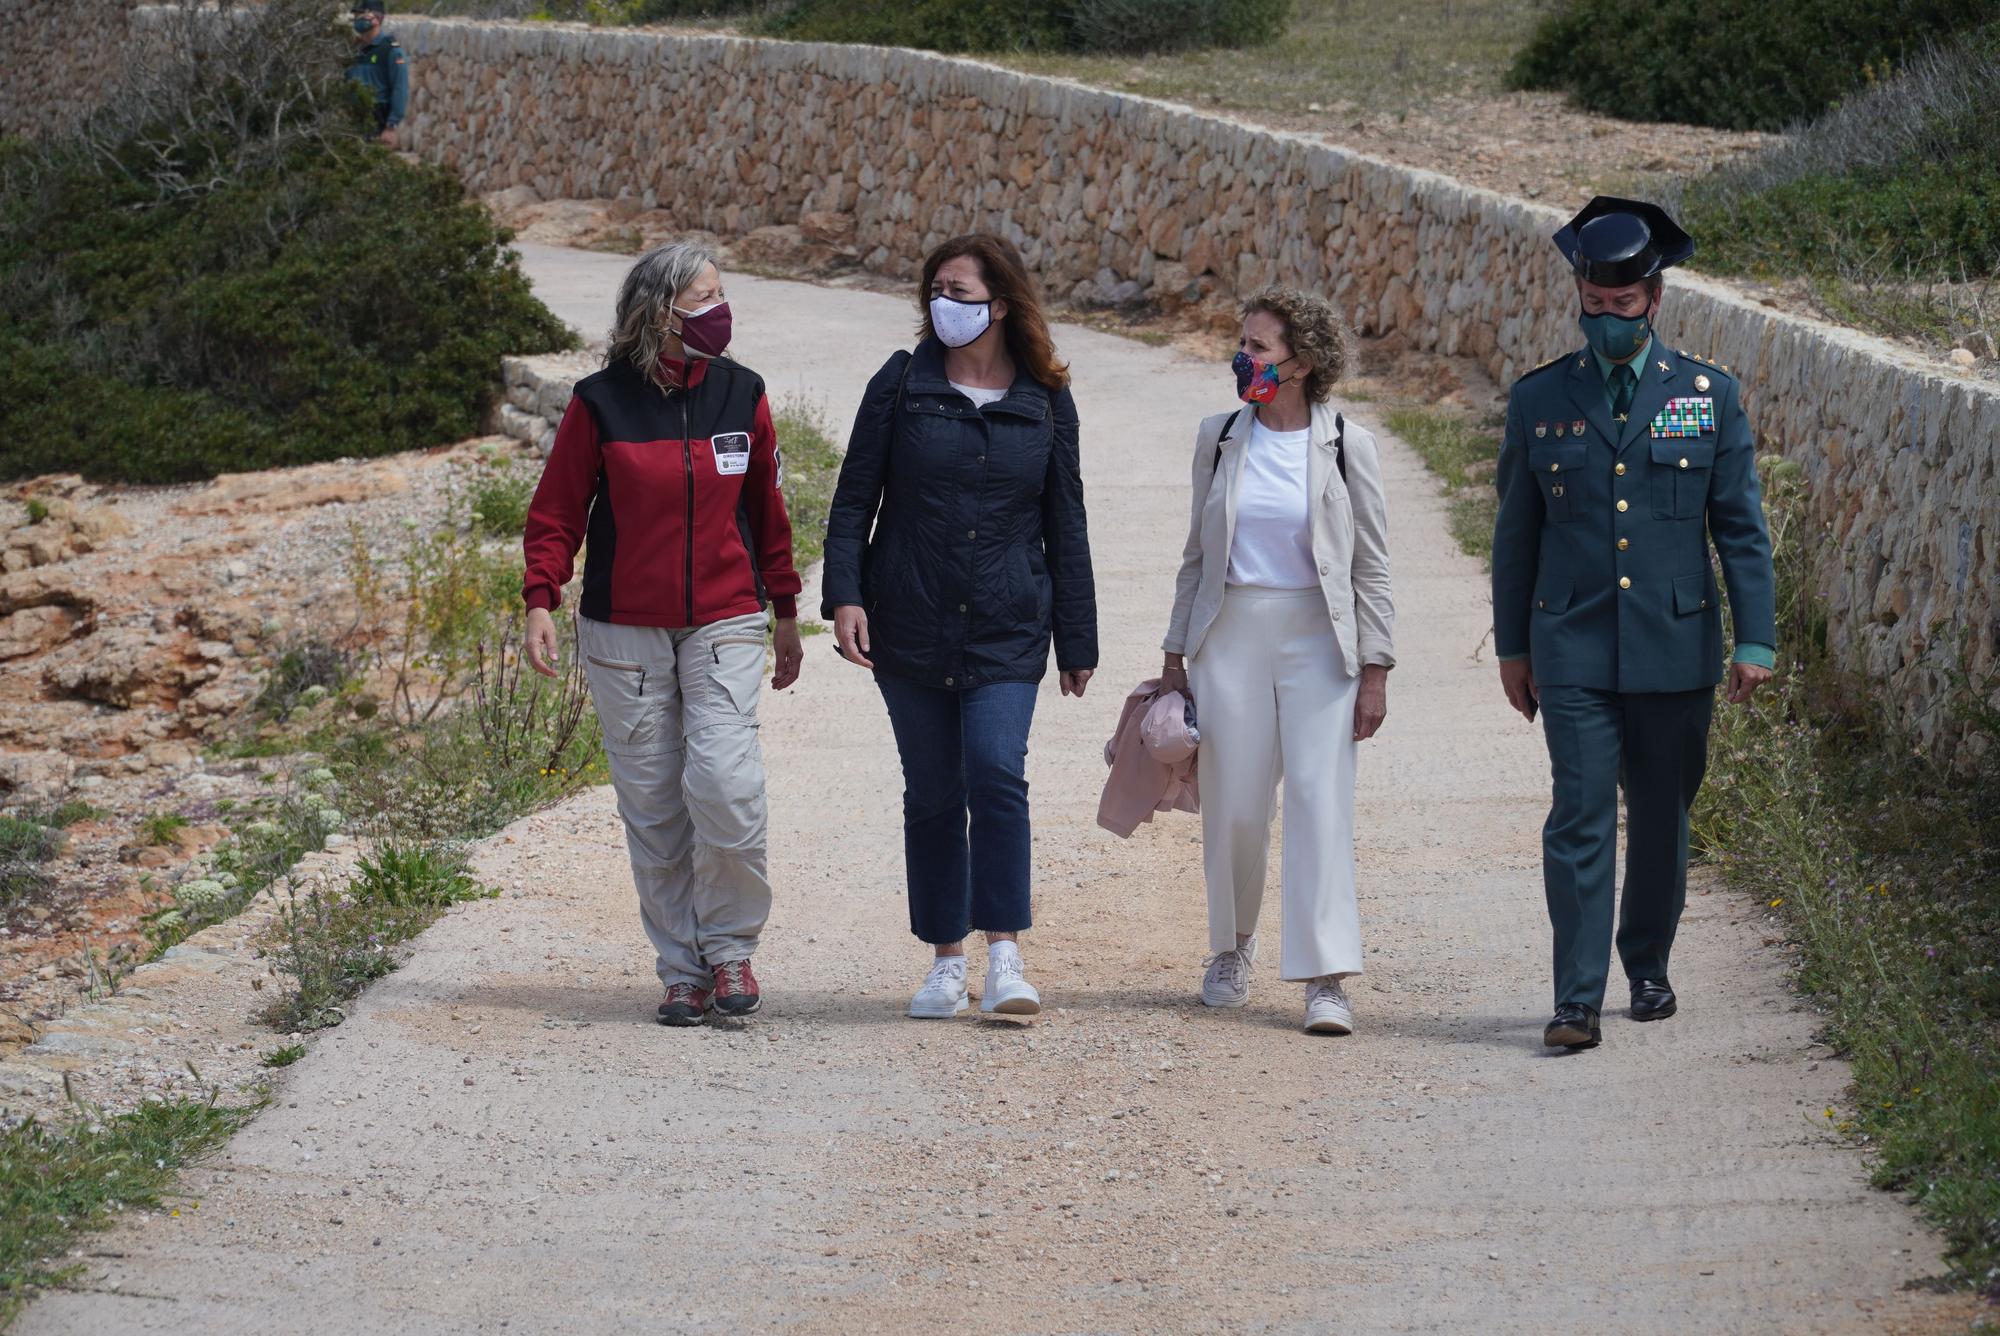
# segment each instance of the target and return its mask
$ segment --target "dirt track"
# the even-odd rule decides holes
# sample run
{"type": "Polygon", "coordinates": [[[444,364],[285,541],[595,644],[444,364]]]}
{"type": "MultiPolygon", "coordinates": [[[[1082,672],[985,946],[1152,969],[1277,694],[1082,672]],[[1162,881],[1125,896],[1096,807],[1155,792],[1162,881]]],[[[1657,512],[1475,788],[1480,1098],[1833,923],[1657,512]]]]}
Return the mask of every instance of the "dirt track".
{"type": "MultiPolygon", "coordinates": [[[[1077,376],[1106,656],[1085,702],[1043,694],[1030,763],[1037,819],[1037,924],[1025,954],[1051,1008],[1041,1024],[910,1022],[901,1011],[926,962],[904,927],[895,751],[873,686],[813,637],[801,685],[764,703],[778,905],[759,963],[768,1011],[748,1025],[675,1033],[650,1023],[655,992],[608,790],[525,820],[484,847],[478,866],[507,896],[452,914],[279,1084],[275,1105],[189,1183],[200,1209],[132,1222],[89,1244],[95,1289],[45,1298],[22,1318],[22,1332],[973,1330],[1003,1332],[1422,1330],[1553,1331],[1929,1330],[1965,1320],[1966,1304],[1899,1288],[1938,1269],[1936,1247],[1897,1200],[1865,1188],[1861,1159],[1822,1130],[1845,1074],[1810,1042],[1815,1021],[1787,992],[1759,910],[1722,889],[1694,894],[1675,960],[1682,1015],[1643,1028],[1611,1013],[1601,1050],[1551,1057],[1538,1044],[1549,993],[1537,850],[1547,767],[1536,732],[1505,710],[1481,644],[1488,613],[1479,564],[1456,552],[1421,464],[1384,436],[1399,619],[1388,726],[1364,751],[1359,818],[1368,975],[1353,986],[1359,1033],[1336,1041],[1299,1034],[1300,995],[1265,960],[1246,1011],[1214,1014],[1194,1004],[1205,935],[1195,822],[1173,818],[1121,843],[1092,824],[1104,741],[1127,685],[1153,670],[1185,519],[1186,460],[1195,420],[1230,401],[1227,369],[1097,333],[1058,331],[1077,376]]],[[[741,354],[780,394],[807,391],[845,422],[871,369],[908,334],[907,305],[864,293],[735,278],[741,354]]],[[[596,334],[624,259],[531,250],[529,267],[557,310],[596,334]]]]}

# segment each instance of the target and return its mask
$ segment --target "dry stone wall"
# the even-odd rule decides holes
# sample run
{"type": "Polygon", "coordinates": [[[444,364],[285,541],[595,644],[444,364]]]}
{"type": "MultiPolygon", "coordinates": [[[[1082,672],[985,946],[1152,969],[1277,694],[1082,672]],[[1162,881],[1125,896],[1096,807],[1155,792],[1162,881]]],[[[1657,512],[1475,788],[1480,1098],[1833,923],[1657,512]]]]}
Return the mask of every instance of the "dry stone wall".
{"type": "Polygon", "coordinates": [[[0,0],[0,92],[0,135],[37,135],[73,124],[96,105],[123,68],[128,34],[128,15],[139,0],[0,0]]]}
{"type": "MultiPolygon", "coordinates": [[[[391,25],[414,56],[414,100],[407,140],[420,154],[456,168],[477,194],[527,186],[543,198],[619,198],[729,238],[809,220],[813,231],[840,235],[871,271],[908,277],[930,245],[959,232],[990,229],[1015,241],[1055,299],[1080,304],[1223,305],[1275,279],[1317,288],[1338,299],[1358,331],[1429,352],[1477,359],[1502,382],[1576,345],[1573,293],[1547,238],[1563,219],[1554,211],[1306,138],[1237,125],[1173,106],[920,52],[568,27],[399,18],[391,25]]],[[[1879,340],[1778,313],[1700,278],[1675,276],[1661,326],[1674,344],[1728,365],[1743,381],[1754,423],[1767,444],[1798,463],[1810,485],[1830,639],[1841,663],[1884,684],[1891,710],[1915,735],[1940,740],[1934,708],[1956,666],[1987,676],[2000,665],[2000,385],[1944,370],[1879,340]]]]}

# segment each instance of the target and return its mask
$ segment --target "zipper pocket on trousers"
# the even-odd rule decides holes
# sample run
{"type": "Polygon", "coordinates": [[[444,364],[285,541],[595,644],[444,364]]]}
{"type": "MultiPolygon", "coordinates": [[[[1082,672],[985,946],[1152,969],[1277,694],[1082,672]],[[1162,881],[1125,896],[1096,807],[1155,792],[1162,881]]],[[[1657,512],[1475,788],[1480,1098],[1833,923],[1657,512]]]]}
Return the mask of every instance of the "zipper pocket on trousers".
{"type": "Polygon", "coordinates": [[[712,661],[718,666],[720,665],[720,648],[729,645],[752,645],[762,649],[766,646],[766,639],[762,635],[753,637],[745,636],[721,637],[711,642],[712,661]]]}
{"type": "Polygon", "coordinates": [[[609,660],[586,654],[586,661],[608,670],[637,674],[637,696],[643,696],[647,671],[646,666],[636,663],[609,660]]]}

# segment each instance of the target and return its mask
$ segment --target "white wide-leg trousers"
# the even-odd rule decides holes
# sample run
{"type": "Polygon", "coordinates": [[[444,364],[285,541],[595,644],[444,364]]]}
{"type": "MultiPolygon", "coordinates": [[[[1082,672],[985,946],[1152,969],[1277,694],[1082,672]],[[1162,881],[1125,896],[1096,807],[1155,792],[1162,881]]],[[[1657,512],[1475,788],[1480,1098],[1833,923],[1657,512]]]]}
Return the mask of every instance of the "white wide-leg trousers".
{"type": "Polygon", "coordinates": [[[1363,967],[1356,899],[1353,813],[1357,752],[1352,723],[1360,678],[1350,677],[1320,589],[1284,590],[1232,585],[1188,670],[1201,734],[1199,769],[1211,951],[1233,950],[1238,934],[1255,932],[1264,893],[1270,832],[1280,778],[1284,787],[1281,976],[1286,981],[1361,974],[1363,967]]]}

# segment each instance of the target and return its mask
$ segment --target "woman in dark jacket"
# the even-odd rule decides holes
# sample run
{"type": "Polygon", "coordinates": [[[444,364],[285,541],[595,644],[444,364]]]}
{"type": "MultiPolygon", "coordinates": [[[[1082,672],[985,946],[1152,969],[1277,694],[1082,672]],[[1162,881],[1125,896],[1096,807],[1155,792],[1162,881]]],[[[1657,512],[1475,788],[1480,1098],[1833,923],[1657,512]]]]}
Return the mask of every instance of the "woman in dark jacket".
{"type": "Polygon", "coordinates": [[[968,1007],[964,939],[973,929],[986,932],[990,955],[981,1009],[1020,1016],[1040,1012],[1039,993],[1024,979],[1017,939],[1030,925],[1030,831],[1024,756],[1036,697],[1053,640],[1062,693],[1081,697],[1097,661],[1094,593],[1079,463],[1077,413],[1030,279],[1015,248],[1000,237],[975,235],[946,241],[925,260],[919,292],[921,342],[892,356],[869,384],[843,463],[826,530],[822,615],[834,621],[841,655],[876,672],[904,769],[905,854],[912,932],[935,949],[935,963],[909,1008],[916,1017],[952,1017],[968,1007]]]}

